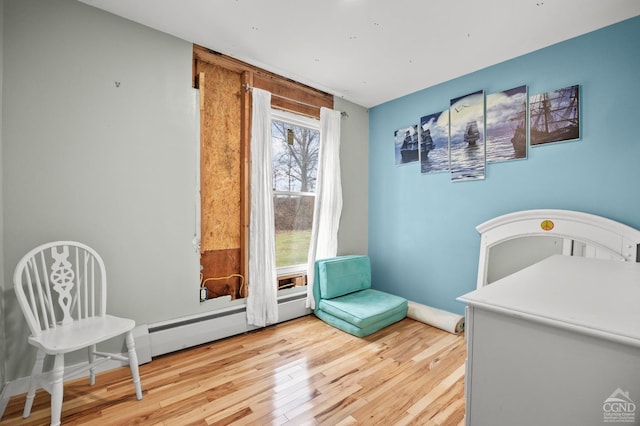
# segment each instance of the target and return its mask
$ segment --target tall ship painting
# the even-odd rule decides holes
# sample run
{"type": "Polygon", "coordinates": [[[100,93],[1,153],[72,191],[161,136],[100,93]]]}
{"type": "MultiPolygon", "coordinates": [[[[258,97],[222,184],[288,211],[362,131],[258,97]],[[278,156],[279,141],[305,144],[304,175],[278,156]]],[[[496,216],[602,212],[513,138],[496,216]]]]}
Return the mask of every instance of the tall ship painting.
{"type": "MultiPolygon", "coordinates": [[[[513,146],[515,158],[525,158],[526,156],[527,141],[526,126],[525,114],[523,113],[521,118],[517,119],[517,125],[514,132],[511,142],[513,146]]],[[[526,105],[524,109],[526,112],[526,105]]]]}
{"type": "Polygon", "coordinates": [[[433,173],[449,171],[449,109],[425,115],[420,118],[419,126],[420,140],[420,165],[421,173],[433,173]]]}
{"type": "Polygon", "coordinates": [[[431,135],[431,130],[428,128],[425,129],[425,126],[422,126],[421,130],[420,145],[420,151],[421,159],[427,159],[428,153],[434,149],[435,145],[431,135]]]}
{"type": "Polygon", "coordinates": [[[527,109],[527,85],[516,87],[486,95],[486,121],[485,125],[486,145],[486,163],[493,163],[527,158],[527,150],[526,116],[527,109]]]}
{"type": "Polygon", "coordinates": [[[417,161],[419,157],[418,148],[419,150],[418,137],[417,132],[408,130],[405,133],[405,138],[400,150],[402,158],[403,163],[417,161]]]}
{"type": "Polygon", "coordinates": [[[579,86],[575,85],[565,88],[532,96],[530,97],[530,143],[532,146],[555,142],[565,141],[579,139],[580,135],[579,128],[579,86]]]}
{"type": "Polygon", "coordinates": [[[466,129],[464,135],[464,141],[471,146],[475,146],[477,142],[480,138],[480,133],[478,127],[477,120],[467,122],[466,129]]]}

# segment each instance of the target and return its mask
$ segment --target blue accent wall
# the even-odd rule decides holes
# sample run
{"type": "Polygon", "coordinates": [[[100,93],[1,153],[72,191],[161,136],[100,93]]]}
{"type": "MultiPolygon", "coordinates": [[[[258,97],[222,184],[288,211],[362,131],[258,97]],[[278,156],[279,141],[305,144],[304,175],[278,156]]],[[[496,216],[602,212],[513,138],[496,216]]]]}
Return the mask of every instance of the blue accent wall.
{"type": "Polygon", "coordinates": [[[369,201],[368,252],[372,261],[372,279],[374,288],[400,295],[414,301],[458,313],[463,313],[463,305],[455,300],[458,296],[475,289],[480,238],[475,227],[486,220],[506,213],[528,209],[549,208],[576,210],[604,216],[640,229],[640,16],[620,23],[472,73],[377,106],[370,110],[369,133],[369,201]],[[418,124],[421,116],[448,109],[450,99],[480,90],[488,94],[523,85],[527,85],[530,95],[578,84],[581,98],[581,137],[579,141],[550,144],[529,149],[528,159],[488,164],[484,180],[451,183],[449,173],[421,174],[418,162],[396,167],[394,159],[394,130],[418,124]]]}

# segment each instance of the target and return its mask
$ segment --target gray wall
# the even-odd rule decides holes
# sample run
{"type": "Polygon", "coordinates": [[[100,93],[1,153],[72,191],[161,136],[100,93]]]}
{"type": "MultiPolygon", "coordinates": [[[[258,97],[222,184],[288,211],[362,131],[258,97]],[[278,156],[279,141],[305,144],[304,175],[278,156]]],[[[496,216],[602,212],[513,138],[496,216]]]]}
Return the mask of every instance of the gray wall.
{"type": "Polygon", "coordinates": [[[367,233],[368,223],[367,219],[368,215],[368,109],[339,98],[334,99],[334,109],[347,113],[341,120],[341,174],[343,193],[343,209],[339,226],[338,243],[338,254],[366,254],[368,243],[367,233]]]}
{"type": "Polygon", "coordinates": [[[4,0],[0,0],[0,349],[0,377],[0,393],[2,392],[6,379],[5,358],[6,356],[4,348],[6,348],[4,326],[5,322],[4,293],[5,286],[4,271],[3,229],[3,176],[2,133],[2,105],[3,93],[2,89],[3,73],[3,32],[4,0]]]}
{"type": "MultiPolygon", "coordinates": [[[[195,222],[194,209],[197,137],[194,91],[191,86],[192,44],[71,0],[40,1],[34,0],[6,0],[4,14],[4,73],[3,114],[4,230],[5,282],[11,282],[13,267],[26,251],[43,242],[62,239],[78,239],[96,248],[104,256],[109,278],[109,312],[132,318],[138,323],[149,323],[196,313],[205,309],[197,300],[198,256],[192,244],[195,222]]],[[[6,291],[7,380],[27,376],[29,368],[22,361],[31,352],[26,345],[26,330],[12,291],[6,291]]]]}
{"type": "MultiPolygon", "coordinates": [[[[42,242],[61,239],[78,239],[96,248],[105,258],[110,283],[108,311],[135,319],[138,324],[152,323],[214,310],[217,304],[198,302],[199,258],[191,243],[194,233],[194,190],[198,132],[195,123],[197,116],[191,84],[192,44],[72,0],[4,0],[4,36],[3,151],[2,155],[5,283],[11,283],[14,265],[27,250],[42,242]]],[[[366,150],[368,121],[366,109],[338,100],[336,108],[347,111],[350,117],[343,119],[343,148],[345,199],[339,242],[342,252],[365,252],[367,247],[366,224],[366,150]]],[[[15,301],[13,290],[5,287],[6,381],[28,376],[33,353],[26,345],[26,327],[15,301]]]]}

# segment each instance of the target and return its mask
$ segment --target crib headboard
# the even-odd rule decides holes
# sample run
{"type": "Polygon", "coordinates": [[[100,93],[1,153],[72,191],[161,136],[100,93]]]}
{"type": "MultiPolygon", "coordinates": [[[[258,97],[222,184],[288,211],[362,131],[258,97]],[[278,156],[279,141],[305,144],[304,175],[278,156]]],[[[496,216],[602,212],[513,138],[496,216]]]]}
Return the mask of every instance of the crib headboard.
{"type": "Polygon", "coordinates": [[[481,235],[477,289],[553,254],[610,259],[631,262],[640,262],[640,231],[607,218],[581,212],[566,210],[541,209],[516,212],[497,217],[478,225],[476,229],[481,235]]]}

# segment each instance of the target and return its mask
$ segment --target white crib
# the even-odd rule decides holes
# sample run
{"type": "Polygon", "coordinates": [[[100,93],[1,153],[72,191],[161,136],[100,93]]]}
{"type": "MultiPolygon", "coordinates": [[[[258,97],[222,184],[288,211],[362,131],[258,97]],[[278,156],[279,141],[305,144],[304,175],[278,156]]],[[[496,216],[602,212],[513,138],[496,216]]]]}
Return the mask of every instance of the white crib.
{"type": "Polygon", "coordinates": [[[477,282],[477,289],[482,287],[534,263],[554,254],[636,262],[640,262],[640,231],[631,227],[607,218],[581,212],[566,210],[542,209],[522,211],[503,215],[480,224],[476,228],[481,235],[481,241],[477,282]]]}
{"type": "Polygon", "coordinates": [[[509,214],[488,221],[476,227],[482,235],[477,285],[478,289],[457,299],[467,304],[466,319],[467,358],[465,384],[467,426],[491,426],[585,425],[620,422],[639,424],[640,417],[640,231],[606,218],[578,212],[558,210],[533,210],[509,214]]]}

